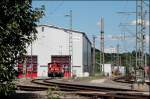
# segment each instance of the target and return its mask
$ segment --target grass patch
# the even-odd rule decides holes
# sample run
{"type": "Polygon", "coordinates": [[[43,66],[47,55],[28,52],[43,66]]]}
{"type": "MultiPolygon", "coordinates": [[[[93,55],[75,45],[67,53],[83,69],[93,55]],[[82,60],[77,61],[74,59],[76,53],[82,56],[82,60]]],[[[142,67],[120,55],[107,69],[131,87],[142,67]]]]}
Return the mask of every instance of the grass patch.
{"type": "Polygon", "coordinates": [[[57,86],[56,86],[54,87],[49,87],[47,92],[48,96],[48,99],[62,99],[59,97],[64,96],[63,92],[61,91],[60,90],[57,86]]]}

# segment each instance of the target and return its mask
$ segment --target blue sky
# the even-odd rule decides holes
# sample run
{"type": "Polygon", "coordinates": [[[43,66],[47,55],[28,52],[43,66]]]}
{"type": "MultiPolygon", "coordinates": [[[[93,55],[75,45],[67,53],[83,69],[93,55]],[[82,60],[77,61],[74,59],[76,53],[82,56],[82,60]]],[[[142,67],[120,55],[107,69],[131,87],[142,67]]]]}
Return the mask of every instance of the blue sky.
{"type": "MultiPolygon", "coordinates": [[[[127,50],[133,50],[134,46],[134,38],[127,39],[127,41],[125,42],[115,40],[111,40],[110,36],[113,35],[113,36],[116,35],[116,36],[120,35],[125,32],[127,36],[128,35],[133,36],[135,32],[134,31],[135,27],[134,26],[128,27],[120,27],[119,24],[122,23],[131,23],[134,19],[135,21],[135,14],[128,15],[124,14],[119,14],[116,12],[135,12],[135,1],[33,1],[33,3],[32,4],[34,8],[36,7],[40,7],[41,5],[45,5],[46,10],[45,11],[45,16],[41,19],[39,24],[46,24],[55,25],[60,27],[69,28],[69,20],[67,17],[63,17],[70,12],[68,11],[71,10],[73,11],[73,29],[76,30],[85,32],[88,36],[91,41],[92,34],[93,35],[98,35],[100,30],[99,26],[97,24],[100,19],[100,17],[104,17],[105,25],[105,33],[106,37],[105,42],[105,48],[113,47],[117,47],[116,46],[119,42],[122,48],[122,49],[130,45],[127,50]],[[133,33],[128,33],[130,32],[125,29],[127,28],[131,31],[133,31],[133,33]],[[131,45],[132,42],[132,47],[131,45]]],[[[97,41],[97,48],[99,47],[98,40],[97,41]]]]}

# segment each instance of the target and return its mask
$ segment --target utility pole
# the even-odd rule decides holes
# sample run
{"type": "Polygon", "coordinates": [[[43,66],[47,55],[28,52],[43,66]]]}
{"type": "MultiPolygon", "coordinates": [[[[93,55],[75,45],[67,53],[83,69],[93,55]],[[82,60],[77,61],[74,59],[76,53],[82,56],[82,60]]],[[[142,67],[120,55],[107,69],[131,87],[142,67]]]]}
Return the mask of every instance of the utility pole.
{"type": "Polygon", "coordinates": [[[144,59],[145,43],[145,21],[144,6],[144,0],[136,0],[136,67],[135,74],[136,78],[135,80],[136,82],[141,81],[145,82],[144,81],[145,77],[144,70],[144,59]]]}
{"type": "Polygon", "coordinates": [[[95,57],[95,42],[96,36],[93,35],[93,64],[92,73],[94,77],[95,69],[95,62],[96,64],[95,57]]]}
{"type": "MultiPolygon", "coordinates": [[[[150,0],[149,2],[149,52],[148,52],[150,56],[150,0]]],[[[150,74],[148,74],[148,80],[150,83],[150,74]]],[[[149,67],[150,69],[150,64],[149,67]]],[[[150,88],[149,89],[150,91],[150,88]]]]}
{"type": "Polygon", "coordinates": [[[105,59],[104,58],[104,21],[103,17],[101,17],[100,22],[100,30],[101,28],[100,35],[100,64],[102,68],[103,66],[102,72],[103,70],[103,76],[104,74],[104,63],[105,59]]]}
{"type": "Polygon", "coordinates": [[[72,76],[73,67],[72,69],[73,65],[73,44],[72,31],[72,11],[71,9],[68,15],[65,15],[65,16],[70,18],[70,22],[69,20],[70,24],[69,37],[69,51],[70,59],[69,57],[70,61],[70,69],[69,69],[71,73],[71,78],[72,76]]]}
{"type": "MultiPolygon", "coordinates": [[[[136,13],[136,58],[135,62],[136,60],[135,73],[135,82],[138,82],[140,80],[144,81],[145,80],[145,76],[144,67],[146,63],[146,60],[144,59],[145,55],[145,43],[146,25],[145,27],[146,22],[145,18],[147,13],[149,13],[149,22],[150,20],[150,11],[146,12],[145,9],[144,5],[145,5],[144,1],[146,0],[136,0],[136,12],[130,12],[131,13],[129,14],[136,13]]],[[[149,41],[149,55],[150,53],[150,39],[149,41]]],[[[149,38],[150,36],[150,24],[149,26],[149,38]]],[[[147,2],[149,2],[148,6],[149,4],[149,11],[150,9],[150,1],[147,2]]],[[[121,12],[121,13],[125,13],[125,12],[121,12]]],[[[129,13],[129,12],[126,12],[127,13],[125,14],[129,13]]],[[[150,76],[149,77],[150,79],[150,76]]]]}
{"type": "Polygon", "coordinates": [[[30,63],[31,67],[31,70],[30,75],[32,79],[33,66],[33,62],[32,61],[33,61],[32,56],[33,58],[33,50],[32,41],[31,43],[31,65],[30,63]]]}
{"type": "Polygon", "coordinates": [[[119,72],[120,61],[120,57],[119,52],[120,45],[118,44],[117,44],[117,49],[116,47],[117,51],[117,68],[119,72]]]}

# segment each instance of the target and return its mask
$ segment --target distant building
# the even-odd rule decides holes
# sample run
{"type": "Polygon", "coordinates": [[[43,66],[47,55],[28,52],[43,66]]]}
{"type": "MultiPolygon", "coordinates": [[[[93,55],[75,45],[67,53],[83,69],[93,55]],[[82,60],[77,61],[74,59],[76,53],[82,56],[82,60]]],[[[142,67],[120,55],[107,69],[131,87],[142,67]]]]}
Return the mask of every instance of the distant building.
{"type": "Polygon", "coordinates": [[[103,65],[102,65],[102,71],[104,71],[104,74],[105,76],[111,76],[112,75],[112,67],[111,64],[104,64],[104,68],[103,68],[103,65]],[[103,69],[105,69],[103,70],[103,69]]]}
{"type": "Polygon", "coordinates": [[[121,75],[125,75],[126,72],[125,67],[126,66],[113,66],[113,71],[116,72],[118,71],[121,75]]]}
{"type": "MultiPolygon", "coordinates": [[[[83,77],[86,73],[87,76],[87,73],[91,73],[91,43],[84,32],[82,32],[66,29],[54,26],[44,25],[39,25],[37,28],[37,32],[38,32],[37,36],[37,40],[35,40],[32,44],[32,55],[37,56],[37,70],[38,76],[47,76],[48,69],[47,65],[53,61],[57,61],[57,58],[55,57],[61,57],[62,60],[58,60],[61,61],[66,60],[62,58],[65,57],[70,57],[69,50],[69,34],[71,31],[72,35],[72,59],[72,73],[79,77],[83,77]]],[[[30,55],[31,55],[31,46],[29,46],[29,48],[27,50],[27,54],[30,55]]],[[[64,61],[64,65],[70,65],[71,61],[71,60],[67,60],[66,64],[64,61]]]]}

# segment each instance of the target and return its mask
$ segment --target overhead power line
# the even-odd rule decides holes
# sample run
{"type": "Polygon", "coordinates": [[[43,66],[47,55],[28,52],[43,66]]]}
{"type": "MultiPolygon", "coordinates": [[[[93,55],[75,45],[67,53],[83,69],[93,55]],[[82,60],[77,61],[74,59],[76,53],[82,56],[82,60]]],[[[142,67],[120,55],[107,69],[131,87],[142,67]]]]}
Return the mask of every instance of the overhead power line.
{"type": "Polygon", "coordinates": [[[57,12],[60,7],[64,4],[64,0],[61,2],[60,3],[57,7],[56,5],[56,7],[52,12],[51,10],[50,15],[52,15],[57,12]]]}

